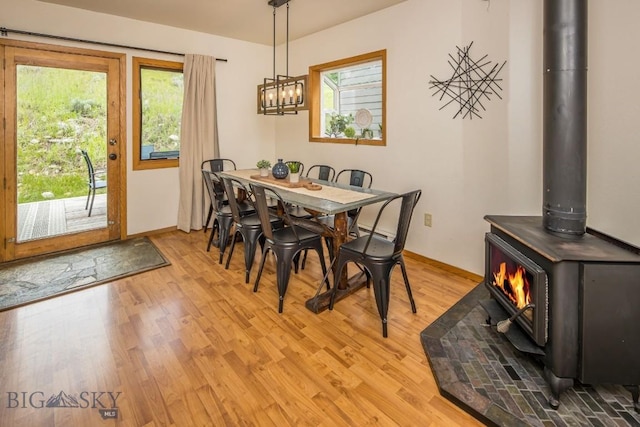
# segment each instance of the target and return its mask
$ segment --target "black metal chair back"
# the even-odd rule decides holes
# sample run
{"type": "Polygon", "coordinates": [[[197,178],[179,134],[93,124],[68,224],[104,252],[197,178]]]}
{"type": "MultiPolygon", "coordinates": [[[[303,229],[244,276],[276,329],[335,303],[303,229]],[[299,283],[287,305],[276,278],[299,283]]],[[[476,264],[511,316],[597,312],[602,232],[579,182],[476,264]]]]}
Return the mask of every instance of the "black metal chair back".
{"type": "Polygon", "coordinates": [[[207,164],[209,171],[214,172],[220,172],[226,170],[236,170],[237,168],[235,163],[233,160],[224,158],[215,158],[213,159],[209,159],[202,162],[201,168],[204,169],[207,164]]]}
{"type": "MultiPolygon", "coordinates": [[[[231,195],[235,195],[235,188],[237,188],[241,191],[244,191],[246,201],[251,204],[254,209],[255,209],[254,203],[251,197],[251,194],[241,181],[233,178],[221,178],[218,176],[223,185],[223,187],[227,195],[231,195]]],[[[241,217],[240,208],[236,200],[235,196],[233,197],[229,197],[229,207],[231,211],[233,218],[237,223],[241,223],[241,217]]]]}
{"type": "MultiPolygon", "coordinates": [[[[213,215],[213,223],[207,246],[207,251],[209,251],[214,241],[215,232],[218,231],[218,240],[216,245],[220,249],[219,256],[219,263],[222,263],[224,254],[227,244],[233,219],[230,209],[221,203],[225,197],[224,187],[219,178],[216,174],[203,168],[201,171],[210,202],[210,211],[213,215]]],[[[207,228],[205,226],[205,233],[207,228]]]]}
{"type": "Polygon", "coordinates": [[[348,174],[349,178],[349,185],[356,186],[366,188],[371,188],[372,182],[372,174],[366,171],[357,169],[342,169],[337,175],[335,181],[339,183],[342,177],[343,181],[348,174]]]}
{"type": "MultiPolygon", "coordinates": [[[[210,171],[211,172],[220,172],[226,170],[236,170],[236,165],[234,161],[230,159],[223,158],[205,159],[201,164],[201,169],[210,171]]],[[[221,203],[225,203],[224,192],[222,184],[216,184],[215,189],[217,197],[216,200],[220,201],[221,203]]],[[[204,232],[206,233],[213,214],[212,208],[210,207],[208,212],[207,217],[204,223],[204,232]]]]}
{"type": "MultiPolygon", "coordinates": [[[[349,185],[365,188],[371,188],[372,182],[372,174],[366,171],[357,169],[342,169],[336,176],[335,182],[341,182],[348,174],[349,180],[349,185]]],[[[348,217],[350,218],[349,233],[359,237],[360,235],[357,221],[361,212],[362,208],[348,210],[348,217]]]]}
{"type": "Polygon", "coordinates": [[[335,169],[328,165],[321,164],[317,164],[310,167],[306,173],[306,177],[317,177],[318,180],[333,181],[334,180],[336,173],[335,169]],[[317,176],[313,176],[313,175],[317,173],[317,176]]]}

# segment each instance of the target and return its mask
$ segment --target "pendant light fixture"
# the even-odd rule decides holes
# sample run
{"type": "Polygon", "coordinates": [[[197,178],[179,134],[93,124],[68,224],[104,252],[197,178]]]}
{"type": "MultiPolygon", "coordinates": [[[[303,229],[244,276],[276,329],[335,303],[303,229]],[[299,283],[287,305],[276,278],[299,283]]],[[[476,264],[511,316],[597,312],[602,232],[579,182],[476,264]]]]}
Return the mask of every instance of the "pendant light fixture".
{"type": "Polygon", "coordinates": [[[264,78],[263,84],[258,86],[258,113],[266,115],[274,115],[297,114],[299,110],[304,110],[308,108],[306,103],[307,75],[295,77],[289,76],[288,63],[289,57],[288,52],[289,48],[289,0],[268,0],[268,5],[273,7],[273,78],[264,78]],[[286,16],[286,67],[284,75],[276,74],[276,9],[285,4],[287,9],[286,16]]]}

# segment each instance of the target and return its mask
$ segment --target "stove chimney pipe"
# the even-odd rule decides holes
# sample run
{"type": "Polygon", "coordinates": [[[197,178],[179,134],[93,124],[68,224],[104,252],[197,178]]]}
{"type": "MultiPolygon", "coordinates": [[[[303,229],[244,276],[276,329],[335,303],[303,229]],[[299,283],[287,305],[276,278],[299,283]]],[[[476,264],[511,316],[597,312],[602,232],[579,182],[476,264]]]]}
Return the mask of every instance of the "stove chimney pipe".
{"type": "Polygon", "coordinates": [[[587,116],[587,0],[544,0],[544,40],[543,44],[544,76],[543,123],[543,224],[548,231],[572,235],[583,235],[586,229],[587,116]]]}

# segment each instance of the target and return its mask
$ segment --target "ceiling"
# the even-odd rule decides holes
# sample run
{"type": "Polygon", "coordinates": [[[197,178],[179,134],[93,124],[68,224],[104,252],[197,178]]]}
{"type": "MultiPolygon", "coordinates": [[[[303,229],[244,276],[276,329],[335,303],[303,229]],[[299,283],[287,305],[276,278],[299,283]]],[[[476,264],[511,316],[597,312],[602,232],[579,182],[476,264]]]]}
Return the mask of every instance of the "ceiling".
{"type": "MultiPolygon", "coordinates": [[[[273,45],[273,7],[268,5],[268,0],[84,0],[39,0],[46,2],[114,15],[247,41],[269,45],[273,45]]],[[[289,40],[293,40],[331,27],[400,3],[406,0],[290,0],[289,40]]],[[[281,45],[286,39],[286,6],[277,7],[276,20],[276,43],[281,45]]]]}

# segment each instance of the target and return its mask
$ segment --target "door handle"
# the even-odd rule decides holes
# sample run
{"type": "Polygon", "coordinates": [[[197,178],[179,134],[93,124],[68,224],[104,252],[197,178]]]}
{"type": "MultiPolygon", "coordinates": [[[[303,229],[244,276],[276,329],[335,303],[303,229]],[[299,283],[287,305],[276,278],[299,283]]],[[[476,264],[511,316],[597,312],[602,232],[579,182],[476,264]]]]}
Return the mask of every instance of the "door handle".
{"type": "Polygon", "coordinates": [[[114,160],[118,159],[117,158],[117,154],[113,153],[109,154],[109,159],[114,160]]]}

